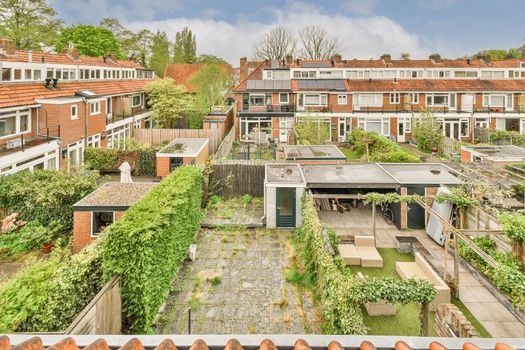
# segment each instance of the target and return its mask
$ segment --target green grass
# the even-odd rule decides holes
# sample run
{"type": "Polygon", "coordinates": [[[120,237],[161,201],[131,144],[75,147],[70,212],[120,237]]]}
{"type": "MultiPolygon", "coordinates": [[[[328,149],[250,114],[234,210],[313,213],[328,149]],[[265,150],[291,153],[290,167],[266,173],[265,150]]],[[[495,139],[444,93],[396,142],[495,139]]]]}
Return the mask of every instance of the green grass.
{"type": "MultiPolygon", "coordinates": [[[[372,317],[367,314],[363,306],[362,308],[363,316],[365,325],[370,328],[369,335],[384,335],[415,336],[420,335],[420,321],[419,317],[420,307],[418,304],[413,304],[403,305],[397,304],[397,312],[395,316],[378,316],[372,317]]],[[[379,277],[387,277],[400,278],[395,269],[395,263],[398,261],[409,262],[414,261],[414,255],[399,253],[395,248],[377,248],[385,263],[383,268],[366,268],[358,266],[351,266],[347,267],[354,273],[361,272],[364,276],[379,277]]],[[[474,317],[460,300],[453,298],[452,303],[458,307],[478,331],[482,337],[491,337],[485,329],[474,317]]],[[[430,325],[431,335],[434,335],[435,312],[430,312],[430,325]]]]}
{"type": "Polygon", "coordinates": [[[348,161],[353,161],[360,160],[361,158],[355,151],[351,149],[347,149],[342,147],[339,147],[339,150],[344,154],[348,161]]]}

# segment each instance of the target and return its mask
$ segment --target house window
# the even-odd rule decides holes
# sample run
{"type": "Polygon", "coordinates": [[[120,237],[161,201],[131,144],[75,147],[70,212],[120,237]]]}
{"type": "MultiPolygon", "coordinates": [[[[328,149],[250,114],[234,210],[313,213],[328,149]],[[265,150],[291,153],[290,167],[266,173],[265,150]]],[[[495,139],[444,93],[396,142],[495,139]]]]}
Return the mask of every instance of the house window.
{"type": "Polygon", "coordinates": [[[390,104],[399,104],[400,102],[400,94],[398,93],[391,93],[390,96],[390,104]]]}
{"type": "Polygon", "coordinates": [[[289,102],[289,97],[288,93],[279,93],[279,101],[281,104],[285,104],[289,102]]]}
{"type": "Polygon", "coordinates": [[[110,97],[106,99],[106,112],[107,114],[111,114],[112,112],[112,101],[111,97],[110,97]]]}
{"type": "Polygon", "coordinates": [[[505,100],[506,95],[483,95],[483,106],[486,107],[503,107],[506,105],[505,100]]]}
{"type": "Polygon", "coordinates": [[[428,94],[427,97],[427,105],[430,106],[448,106],[448,102],[449,96],[448,94],[428,94]]]}
{"type": "Polygon", "coordinates": [[[23,111],[19,111],[7,113],[0,113],[0,137],[6,137],[24,133],[31,130],[30,125],[29,111],[25,110],[23,111]]]}
{"type": "Polygon", "coordinates": [[[361,106],[368,107],[366,106],[373,107],[380,107],[383,105],[382,94],[359,94],[358,97],[358,105],[361,106]]]}
{"type": "Polygon", "coordinates": [[[88,137],[87,144],[88,147],[91,147],[100,148],[101,144],[100,145],[101,135],[99,132],[99,134],[93,135],[88,137]]]}
{"type": "Polygon", "coordinates": [[[411,93],[410,96],[411,104],[419,104],[419,94],[417,93],[411,93]]]}
{"type": "Polygon", "coordinates": [[[270,71],[265,71],[265,74],[266,78],[271,79],[272,77],[272,72],[270,71]]]}
{"type": "Polygon", "coordinates": [[[98,212],[92,212],[92,230],[91,234],[93,237],[97,237],[104,229],[114,223],[114,212],[112,211],[100,211],[98,212]]]}
{"type": "Polygon", "coordinates": [[[74,104],[76,105],[71,105],[71,118],[72,120],[77,119],[78,119],[78,105],[74,104]]]}
{"type": "Polygon", "coordinates": [[[2,81],[10,81],[11,79],[11,69],[9,68],[2,68],[2,81]]]}
{"type": "Polygon", "coordinates": [[[381,118],[358,118],[358,127],[368,132],[374,132],[380,135],[389,136],[390,134],[390,121],[388,117],[381,118]]]}
{"type": "Polygon", "coordinates": [[[25,70],[24,79],[27,80],[32,80],[32,71],[31,69],[27,69],[25,70]]]}
{"type": "Polygon", "coordinates": [[[338,104],[339,105],[346,105],[347,103],[347,95],[339,95],[337,96],[338,104]]]}
{"type": "Polygon", "coordinates": [[[265,95],[250,95],[250,105],[253,106],[264,106],[265,99],[265,95]]]}
{"type": "Polygon", "coordinates": [[[327,104],[327,95],[325,94],[305,94],[304,97],[304,105],[307,106],[326,106],[327,104]]]}
{"type": "Polygon", "coordinates": [[[14,69],[14,80],[21,80],[22,78],[22,70],[20,69],[14,69]]]}
{"type": "Polygon", "coordinates": [[[100,101],[96,101],[98,102],[91,102],[90,105],[90,114],[93,115],[100,114],[100,101]]]}
{"type": "Polygon", "coordinates": [[[132,97],[132,107],[136,107],[141,106],[141,95],[136,95],[132,97]]]}

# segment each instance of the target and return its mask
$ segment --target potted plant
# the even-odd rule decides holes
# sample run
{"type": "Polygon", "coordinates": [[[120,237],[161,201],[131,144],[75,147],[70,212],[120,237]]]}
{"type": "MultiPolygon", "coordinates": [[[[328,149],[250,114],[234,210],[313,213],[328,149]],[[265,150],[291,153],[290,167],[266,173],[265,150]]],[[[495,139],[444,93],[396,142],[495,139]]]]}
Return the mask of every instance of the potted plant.
{"type": "Polygon", "coordinates": [[[54,247],[56,238],[58,238],[60,230],[62,226],[56,222],[51,222],[47,228],[41,225],[34,229],[34,239],[42,245],[42,250],[41,248],[43,254],[49,254],[54,247]]]}

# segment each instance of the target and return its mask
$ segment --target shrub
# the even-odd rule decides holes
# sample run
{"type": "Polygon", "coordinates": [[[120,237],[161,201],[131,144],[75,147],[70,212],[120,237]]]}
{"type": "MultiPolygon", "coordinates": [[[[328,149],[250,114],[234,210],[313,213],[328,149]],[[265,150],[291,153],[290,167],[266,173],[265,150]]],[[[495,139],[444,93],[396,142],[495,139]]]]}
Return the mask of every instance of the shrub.
{"type": "Polygon", "coordinates": [[[85,164],[88,169],[105,170],[110,170],[117,169],[120,164],[118,164],[118,149],[106,148],[99,148],[87,147],[84,151],[84,156],[85,164]]]}
{"type": "Polygon", "coordinates": [[[308,145],[318,145],[325,144],[326,140],[330,139],[330,129],[329,124],[319,122],[311,120],[307,117],[301,119],[295,128],[298,136],[299,144],[308,145]]]}
{"type": "Polygon", "coordinates": [[[397,144],[386,137],[373,132],[366,132],[358,128],[348,135],[348,142],[353,145],[354,149],[361,158],[366,159],[366,144],[368,144],[368,149],[371,161],[378,162],[405,163],[407,162],[414,163],[420,162],[419,158],[409,153],[397,144]]]}
{"type": "Polygon", "coordinates": [[[85,162],[87,168],[102,171],[118,171],[119,166],[124,162],[128,162],[132,170],[135,175],[143,175],[156,176],[156,153],[161,147],[153,147],[148,144],[140,145],[133,141],[126,140],[120,145],[121,148],[110,149],[108,148],[86,148],[84,152],[85,162]]]}
{"type": "Polygon", "coordinates": [[[72,169],[68,175],[58,171],[36,170],[34,172],[24,171],[0,178],[0,207],[7,208],[9,212],[18,212],[22,221],[35,221],[48,228],[57,222],[61,224],[60,234],[66,234],[70,232],[73,226],[73,205],[96,188],[98,177],[97,173],[90,172],[80,169],[72,169]]]}
{"type": "Polygon", "coordinates": [[[37,260],[33,261],[20,271],[0,289],[0,332],[47,332],[64,330],[97,293],[103,285],[100,255],[97,244],[93,244],[74,256],[63,250],[55,249],[48,260],[37,260]]]}
{"type": "Polygon", "coordinates": [[[503,212],[498,215],[498,219],[500,222],[501,228],[506,235],[511,239],[516,242],[525,243],[525,216],[523,213],[515,212],[503,212]]]}
{"type": "Polygon", "coordinates": [[[104,276],[121,275],[123,311],[125,324],[132,333],[144,333],[151,332],[151,325],[158,309],[169,293],[172,281],[175,277],[199,228],[203,215],[201,208],[202,184],[202,173],[198,167],[180,167],[129,209],[121,220],[108,227],[102,239],[104,276]]]}
{"type": "Polygon", "coordinates": [[[37,221],[32,221],[19,228],[0,235],[0,255],[17,255],[31,250],[42,245],[44,243],[52,242],[57,237],[59,232],[62,231],[62,226],[57,222],[52,222],[49,226],[45,227],[37,221]]]}
{"type": "Polygon", "coordinates": [[[432,147],[436,147],[440,148],[442,145],[443,139],[441,126],[438,122],[436,117],[430,112],[425,112],[427,113],[422,113],[421,117],[416,119],[412,128],[412,134],[413,138],[417,145],[419,150],[428,153],[432,151],[432,147]]]}

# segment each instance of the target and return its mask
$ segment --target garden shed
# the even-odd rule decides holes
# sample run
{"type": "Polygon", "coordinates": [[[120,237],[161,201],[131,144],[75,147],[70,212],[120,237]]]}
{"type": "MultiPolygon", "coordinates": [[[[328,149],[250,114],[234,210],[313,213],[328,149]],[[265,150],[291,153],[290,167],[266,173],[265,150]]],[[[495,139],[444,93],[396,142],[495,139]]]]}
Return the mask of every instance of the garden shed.
{"type": "Polygon", "coordinates": [[[503,165],[516,163],[525,162],[525,148],[512,145],[504,145],[500,146],[461,146],[461,160],[463,163],[484,162],[503,165]]]}
{"type": "Polygon", "coordinates": [[[73,250],[77,252],[97,238],[104,228],[110,225],[121,218],[126,210],[145,195],[157,183],[130,183],[110,182],[104,184],[94,191],[73,205],[74,215],[73,242],[73,250]]]}
{"type": "Polygon", "coordinates": [[[298,227],[302,225],[301,200],[305,190],[306,184],[300,165],[294,164],[266,164],[265,169],[264,194],[264,204],[266,223],[267,228],[287,228],[298,227]]]}
{"type": "Polygon", "coordinates": [[[284,153],[286,161],[302,164],[347,164],[346,157],[335,145],[284,145],[284,153]]]}
{"type": "Polygon", "coordinates": [[[176,138],[166,146],[156,153],[157,175],[159,177],[166,177],[176,168],[183,165],[205,164],[209,155],[208,142],[210,141],[206,138],[176,138]]]}
{"type": "MultiPolygon", "coordinates": [[[[332,211],[343,206],[351,207],[359,204],[362,200],[363,196],[370,192],[387,193],[397,193],[403,195],[417,194],[423,196],[434,196],[440,186],[457,186],[463,183],[458,177],[454,170],[441,163],[357,163],[343,165],[331,164],[287,165],[272,164],[266,166],[265,195],[265,206],[267,221],[267,225],[276,224],[268,227],[280,227],[279,220],[275,220],[273,216],[279,217],[282,206],[275,200],[273,192],[268,192],[268,186],[295,187],[303,187],[312,192],[319,211],[332,211]]],[[[416,203],[391,204],[394,215],[394,223],[398,229],[421,229],[425,227],[428,216],[424,208],[416,203]]]]}

